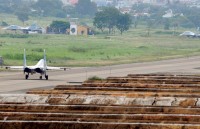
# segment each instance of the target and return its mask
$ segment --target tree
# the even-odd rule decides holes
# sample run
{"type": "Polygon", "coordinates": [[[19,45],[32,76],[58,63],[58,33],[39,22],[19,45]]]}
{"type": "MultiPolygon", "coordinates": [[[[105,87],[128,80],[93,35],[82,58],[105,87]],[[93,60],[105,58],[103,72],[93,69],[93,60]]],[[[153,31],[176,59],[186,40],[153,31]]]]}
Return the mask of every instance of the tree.
{"type": "Polygon", "coordinates": [[[130,27],[132,21],[130,15],[128,14],[122,14],[120,11],[113,7],[106,7],[101,11],[96,13],[93,23],[94,25],[95,26],[102,31],[106,28],[108,28],[109,32],[110,35],[111,31],[113,31],[114,27],[116,27],[120,30],[121,34],[125,31],[127,31],[130,27]]]}
{"type": "Polygon", "coordinates": [[[134,26],[134,28],[137,28],[139,21],[139,16],[134,16],[133,22],[134,26]]]}
{"type": "Polygon", "coordinates": [[[155,19],[148,19],[147,22],[147,36],[150,36],[150,31],[153,26],[155,23],[155,19]]]}
{"type": "Polygon", "coordinates": [[[97,7],[96,3],[92,2],[90,1],[92,0],[79,0],[77,4],[76,3],[75,8],[78,14],[85,15],[94,16],[97,11],[97,7]]]}
{"type": "Polygon", "coordinates": [[[119,10],[115,9],[117,8],[111,7],[106,7],[100,12],[96,13],[93,24],[95,25],[93,26],[95,26],[103,31],[104,28],[108,28],[109,30],[109,35],[115,26],[116,26],[118,17],[120,14],[119,10]]]}
{"type": "MultiPolygon", "coordinates": [[[[19,6],[15,8],[15,15],[17,16],[18,20],[22,21],[24,25],[25,20],[26,21],[29,20],[30,10],[30,8],[26,2],[22,3],[21,7],[19,4],[19,6]]],[[[19,1],[21,0],[17,0],[19,1]]]]}
{"type": "Polygon", "coordinates": [[[50,29],[55,33],[61,34],[65,34],[67,29],[70,28],[70,23],[69,22],[61,21],[53,21],[50,25],[50,29]]]}
{"type": "MultiPolygon", "coordinates": [[[[188,18],[195,26],[196,27],[200,27],[200,13],[198,12],[199,13],[195,13],[188,16],[188,18]]],[[[200,10],[199,9],[199,11],[200,11],[200,10]]]]}
{"type": "MultiPolygon", "coordinates": [[[[188,5],[182,4],[178,3],[180,4],[176,4],[170,5],[170,8],[174,10],[175,13],[178,13],[183,15],[180,17],[184,17],[181,19],[185,19],[185,21],[181,23],[180,22],[180,26],[189,28],[193,27],[197,27],[200,26],[200,9],[196,7],[189,7],[188,5]]],[[[176,21],[179,21],[180,19],[181,18],[176,18],[176,21]]]]}
{"type": "Polygon", "coordinates": [[[76,13],[75,7],[70,5],[67,5],[62,8],[64,9],[67,16],[73,15],[77,14],[76,13]]]}
{"type": "Polygon", "coordinates": [[[0,26],[7,26],[9,25],[5,22],[3,20],[0,24],[0,26]]]}
{"type": "Polygon", "coordinates": [[[132,20],[131,22],[131,18],[130,15],[126,13],[127,14],[120,14],[117,20],[117,24],[116,25],[117,29],[121,32],[121,36],[123,32],[128,30],[130,28],[132,20]]]}
{"type": "Polygon", "coordinates": [[[19,11],[21,12],[16,12],[16,15],[19,20],[23,22],[24,25],[24,22],[28,20],[29,18],[28,13],[26,12],[19,11]]]}
{"type": "Polygon", "coordinates": [[[120,11],[114,7],[108,7],[103,10],[106,18],[106,22],[107,28],[109,29],[109,33],[110,35],[111,31],[114,27],[115,25],[116,27],[118,16],[120,15],[120,11]]]}
{"type": "Polygon", "coordinates": [[[170,23],[169,19],[165,19],[164,24],[164,30],[169,30],[170,28],[170,23]]]}
{"type": "Polygon", "coordinates": [[[102,10],[101,12],[97,12],[93,22],[94,27],[95,26],[103,32],[103,31],[106,27],[107,23],[106,25],[106,16],[102,10]]]}
{"type": "Polygon", "coordinates": [[[9,13],[13,13],[15,9],[16,10],[18,8],[19,4],[21,4],[22,1],[20,0],[0,0],[0,12],[9,13]]]}
{"type": "Polygon", "coordinates": [[[62,7],[63,7],[63,4],[61,0],[38,0],[33,6],[33,8],[37,10],[39,12],[44,16],[50,16],[61,17],[65,17],[63,16],[64,11],[62,7]],[[60,15],[61,13],[62,15],[60,15]]]}

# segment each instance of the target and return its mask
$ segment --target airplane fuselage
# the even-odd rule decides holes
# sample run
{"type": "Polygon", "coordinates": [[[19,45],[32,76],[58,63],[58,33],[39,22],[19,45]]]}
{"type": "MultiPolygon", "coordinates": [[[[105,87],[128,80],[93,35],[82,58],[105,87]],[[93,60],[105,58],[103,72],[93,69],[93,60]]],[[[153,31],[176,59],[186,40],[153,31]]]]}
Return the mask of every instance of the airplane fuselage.
{"type": "Polygon", "coordinates": [[[42,75],[46,72],[40,68],[31,69],[27,67],[24,69],[24,73],[33,74],[38,73],[42,75]]]}
{"type": "Polygon", "coordinates": [[[41,59],[40,60],[36,65],[32,66],[27,66],[26,60],[26,56],[25,49],[24,50],[24,54],[23,59],[24,57],[23,62],[23,66],[9,66],[5,68],[8,69],[22,69],[25,75],[25,79],[28,79],[29,78],[29,74],[33,74],[38,73],[40,74],[40,78],[41,80],[43,75],[47,81],[48,79],[47,70],[58,70],[62,69],[66,70],[66,68],[56,67],[47,66],[46,59],[45,48],[44,51],[44,57],[45,58],[41,59]]]}

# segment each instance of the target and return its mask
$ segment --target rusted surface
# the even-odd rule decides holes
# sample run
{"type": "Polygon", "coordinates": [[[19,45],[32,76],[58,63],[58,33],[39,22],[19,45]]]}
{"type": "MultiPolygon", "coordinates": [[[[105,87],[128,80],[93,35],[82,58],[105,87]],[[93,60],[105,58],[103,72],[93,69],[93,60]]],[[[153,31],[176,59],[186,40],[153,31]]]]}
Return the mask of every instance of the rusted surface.
{"type": "Polygon", "coordinates": [[[40,128],[44,129],[48,128],[49,129],[151,129],[149,128],[156,129],[199,129],[200,124],[163,124],[145,123],[111,123],[95,122],[91,123],[85,122],[76,122],[78,121],[70,122],[54,121],[50,122],[48,121],[42,122],[16,121],[18,122],[13,122],[12,124],[8,122],[2,123],[4,122],[0,122],[2,128],[18,129],[40,129],[40,128]]]}
{"type": "Polygon", "coordinates": [[[57,85],[54,89],[44,90],[32,90],[27,92],[27,94],[15,95],[0,95],[0,128],[8,128],[12,129],[17,128],[50,128],[54,129],[71,128],[103,129],[101,128],[112,129],[136,128],[149,129],[163,129],[167,128],[180,129],[184,128],[189,129],[196,129],[200,128],[200,75],[183,75],[161,74],[147,74],[135,75],[131,74],[125,77],[110,77],[104,80],[100,80],[94,81],[95,80],[86,81],[81,85],[57,85]]]}

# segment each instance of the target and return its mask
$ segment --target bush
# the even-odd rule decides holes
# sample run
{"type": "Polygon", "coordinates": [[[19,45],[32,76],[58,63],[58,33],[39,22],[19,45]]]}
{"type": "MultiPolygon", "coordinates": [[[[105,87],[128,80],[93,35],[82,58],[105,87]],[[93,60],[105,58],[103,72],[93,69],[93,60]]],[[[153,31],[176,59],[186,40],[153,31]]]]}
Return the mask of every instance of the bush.
{"type": "Polygon", "coordinates": [[[8,26],[8,24],[7,23],[3,21],[4,22],[1,22],[0,26],[8,26]]]}
{"type": "Polygon", "coordinates": [[[15,38],[28,38],[29,36],[30,35],[18,34],[0,34],[0,37],[4,37],[15,38]]]}
{"type": "Polygon", "coordinates": [[[92,81],[101,80],[99,81],[103,80],[103,79],[97,76],[93,76],[93,77],[88,78],[88,81],[92,81]]]}
{"type": "MultiPolygon", "coordinates": [[[[6,59],[17,60],[22,60],[23,58],[23,54],[6,54],[2,56],[6,59]]],[[[28,60],[37,61],[38,61],[42,58],[44,58],[42,56],[34,54],[30,54],[26,55],[26,57],[28,60]]]]}
{"type": "Polygon", "coordinates": [[[79,53],[77,52],[81,53],[84,53],[89,49],[85,48],[78,47],[72,46],[74,47],[69,47],[68,50],[72,52],[79,53]]]}
{"type": "Polygon", "coordinates": [[[45,51],[41,48],[35,48],[31,50],[34,52],[41,52],[45,51]]]}
{"type": "Polygon", "coordinates": [[[6,59],[18,60],[22,60],[23,58],[23,54],[7,54],[2,56],[6,59]]]}

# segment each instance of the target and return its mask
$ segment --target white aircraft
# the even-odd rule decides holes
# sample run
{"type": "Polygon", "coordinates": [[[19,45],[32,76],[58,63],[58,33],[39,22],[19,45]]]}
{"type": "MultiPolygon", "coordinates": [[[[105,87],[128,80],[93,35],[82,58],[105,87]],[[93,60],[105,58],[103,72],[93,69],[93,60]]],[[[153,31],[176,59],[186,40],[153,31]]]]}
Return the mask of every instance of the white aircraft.
{"type": "Polygon", "coordinates": [[[26,72],[25,79],[28,79],[29,78],[29,74],[34,75],[32,74],[39,73],[41,75],[40,78],[41,79],[42,79],[42,75],[44,75],[45,79],[48,80],[47,70],[66,70],[66,68],[62,67],[53,67],[47,66],[46,60],[46,56],[45,49],[44,50],[44,57],[45,58],[41,59],[40,60],[36,65],[32,66],[27,66],[26,61],[26,52],[24,48],[24,55],[23,66],[7,66],[6,69],[22,69],[25,75],[26,72]]]}

